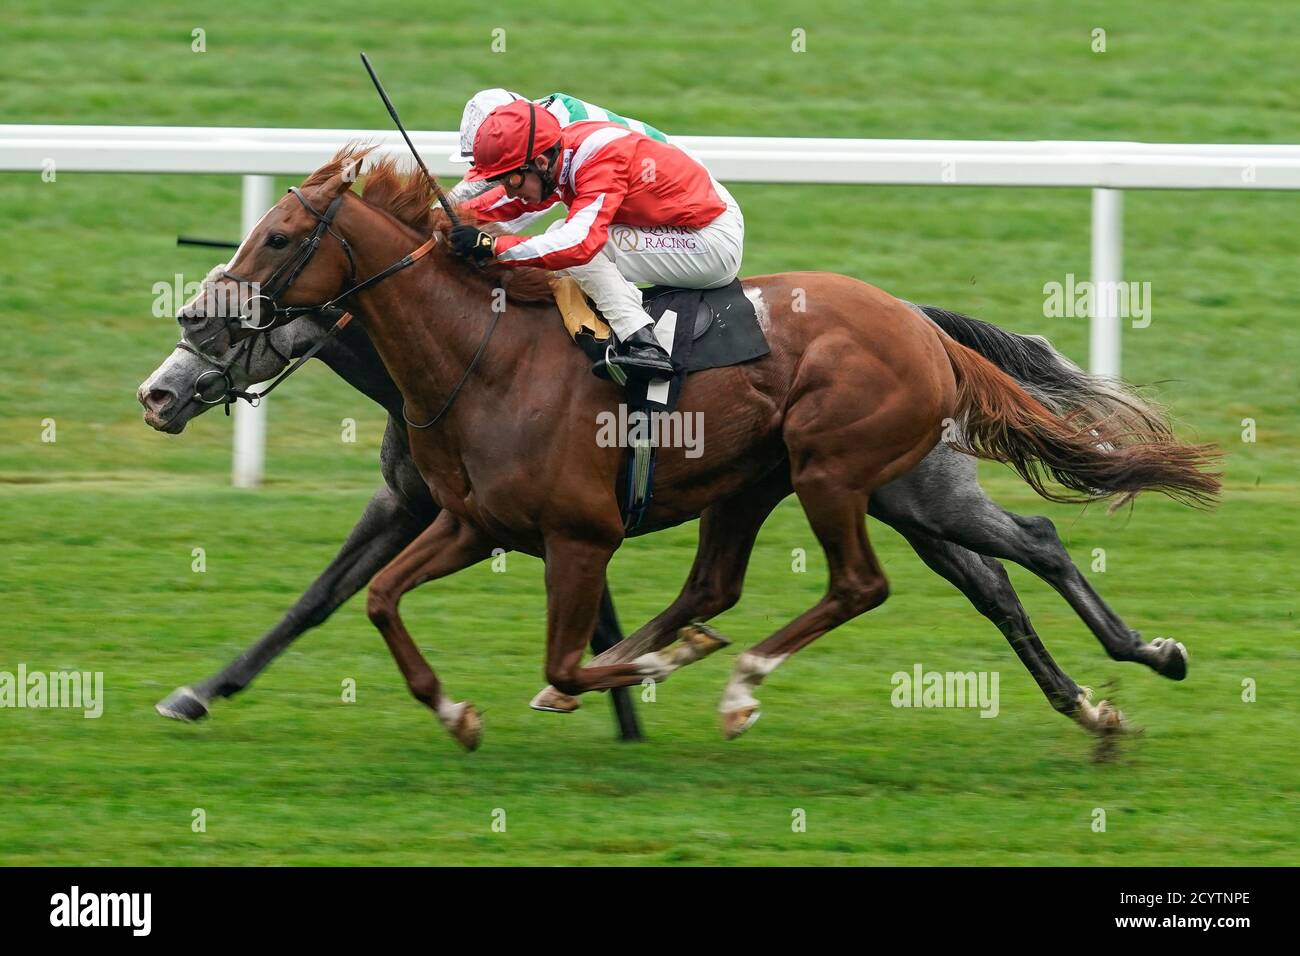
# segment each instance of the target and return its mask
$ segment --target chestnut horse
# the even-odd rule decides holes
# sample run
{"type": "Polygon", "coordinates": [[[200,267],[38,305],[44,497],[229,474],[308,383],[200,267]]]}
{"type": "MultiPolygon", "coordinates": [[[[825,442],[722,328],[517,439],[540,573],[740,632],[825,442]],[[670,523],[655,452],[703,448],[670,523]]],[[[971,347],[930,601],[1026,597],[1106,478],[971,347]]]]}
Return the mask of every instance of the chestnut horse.
{"type": "MultiPolygon", "coordinates": [[[[621,660],[618,646],[584,668],[580,659],[595,627],[607,564],[625,536],[616,491],[624,452],[596,441],[601,414],[619,405],[620,389],[593,376],[556,316],[545,272],[473,267],[449,254],[446,220],[421,180],[379,176],[363,198],[349,189],[366,149],[345,149],[267,212],[212,284],[216,302],[232,301],[230,282],[261,288],[257,322],[262,332],[302,311],[347,298],[404,398],[412,457],[441,511],[437,519],[370,582],[368,614],[385,639],[410,689],[468,750],[479,745],[482,724],[471,704],[451,701],[401,621],[397,602],[409,589],[482,561],[500,547],[542,557],[547,595],[546,677],[559,692],[574,694],[656,680],[726,644],[719,634],[691,624],[718,613],[705,588],[689,588],[654,622],[635,659],[621,660]]],[[[794,491],[825,553],[831,578],[822,600],[738,658],[721,704],[724,736],[738,736],[758,717],[755,687],[785,659],[824,633],[882,603],[889,589],[866,535],[864,518],[871,492],[915,467],[942,437],[964,451],[1012,465],[1039,493],[1054,500],[1094,499],[1154,489],[1196,504],[1217,494],[1217,478],[1201,471],[1213,454],[1205,447],[1136,439],[1108,421],[1071,421],[1052,413],[985,358],[949,338],[907,304],[864,282],[830,273],[791,273],[744,280],[771,345],[771,354],[750,363],[691,375],[682,392],[679,410],[706,423],[703,454],[689,458],[681,448],[660,448],[654,500],[639,531],[654,531],[709,513],[701,528],[701,554],[711,558],[710,576],[740,580],[759,527],[776,503],[794,491]],[[1048,478],[1071,493],[1049,490],[1048,478]]],[[[179,314],[187,342],[213,355],[258,332],[237,317],[204,309],[202,295],[179,314]]]]}

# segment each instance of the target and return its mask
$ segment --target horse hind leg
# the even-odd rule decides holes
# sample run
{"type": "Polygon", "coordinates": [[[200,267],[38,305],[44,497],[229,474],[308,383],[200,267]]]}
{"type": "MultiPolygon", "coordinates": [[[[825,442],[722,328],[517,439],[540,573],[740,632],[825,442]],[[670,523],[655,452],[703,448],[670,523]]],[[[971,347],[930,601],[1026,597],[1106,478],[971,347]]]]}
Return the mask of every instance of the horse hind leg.
{"type": "Polygon", "coordinates": [[[1187,674],[1188,656],[1183,643],[1161,637],[1147,643],[1112,610],[1077,569],[1049,518],[1017,515],[1004,509],[990,499],[979,484],[975,459],[940,444],[911,472],[881,489],[876,504],[887,496],[890,510],[914,527],[988,557],[1015,561],[1047,582],[1063,596],[1114,660],[1141,662],[1169,679],[1182,680],[1187,674]]]}
{"type": "Polygon", "coordinates": [[[759,717],[760,705],[753,692],[787,658],[823,634],[884,602],[888,594],[888,584],[867,538],[865,522],[866,494],[848,489],[837,480],[796,481],[795,490],[828,561],[830,577],[827,591],[818,603],[760,643],[738,657],[720,704],[723,737],[733,739],[746,731],[759,717]]]}
{"type": "Polygon", "coordinates": [[[1073,720],[1086,730],[1101,737],[1106,737],[1125,729],[1124,716],[1107,701],[1092,705],[1090,690],[1081,687],[1060,669],[1037,635],[1002,565],[994,559],[979,555],[952,543],[912,529],[901,532],[922,560],[961,591],[978,611],[999,629],[1054,709],[1073,720]]]}
{"type": "MultiPolygon", "coordinates": [[[[882,604],[889,595],[888,582],[867,537],[866,516],[872,492],[915,467],[933,446],[946,407],[941,393],[911,386],[911,379],[897,379],[880,360],[862,351],[857,342],[831,335],[805,350],[793,380],[782,426],[790,467],[791,484],[828,562],[829,586],[819,602],[739,657],[719,705],[724,738],[733,740],[756,722],[760,712],[754,690],[787,658],[832,629],[882,604]]],[[[908,357],[923,361],[920,351],[908,357]]]]}
{"type": "Polygon", "coordinates": [[[1145,642],[1138,631],[1130,629],[1114,610],[1104,601],[1072,561],[1050,519],[1037,516],[1025,516],[1003,512],[1017,528],[1009,544],[1021,555],[1012,557],[1047,582],[1062,595],[1093,633],[1111,658],[1117,661],[1142,663],[1166,678],[1181,681],[1187,676],[1189,658],[1185,644],[1162,636],[1145,642]]]}

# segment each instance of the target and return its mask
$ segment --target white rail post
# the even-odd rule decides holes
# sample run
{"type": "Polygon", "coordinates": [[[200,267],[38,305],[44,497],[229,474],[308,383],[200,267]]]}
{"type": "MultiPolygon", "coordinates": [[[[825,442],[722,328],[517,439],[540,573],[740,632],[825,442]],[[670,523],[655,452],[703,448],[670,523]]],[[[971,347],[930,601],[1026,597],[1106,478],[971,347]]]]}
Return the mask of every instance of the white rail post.
{"type": "MultiPolygon", "coordinates": [[[[264,464],[266,432],[266,407],[264,399],[256,409],[244,401],[235,405],[233,416],[234,422],[232,482],[235,487],[252,488],[261,485],[264,464]]],[[[241,239],[249,233],[272,204],[273,177],[259,175],[242,176],[241,239]]]]}
{"type": "Polygon", "coordinates": [[[1090,319],[1090,370],[1095,374],[1119,377],[1121,365],[1121,320],[1118,314],[1118,285],[1122,277],[1123,232],[1123,192],[1115,189],[1097,188],[1092,190],[1091,242],[1091,277],[1093,284],[1092,307],[1090,319]]]}

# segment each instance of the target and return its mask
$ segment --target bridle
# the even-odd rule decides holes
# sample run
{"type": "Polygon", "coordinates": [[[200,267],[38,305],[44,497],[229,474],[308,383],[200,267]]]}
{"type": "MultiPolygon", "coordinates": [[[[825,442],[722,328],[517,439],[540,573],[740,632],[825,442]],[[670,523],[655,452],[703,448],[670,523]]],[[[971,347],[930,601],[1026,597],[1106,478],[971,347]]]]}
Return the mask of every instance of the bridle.
{"type": "MultiPolygon", "coordinates": [[[[356,282],[356,262],[350,245],[332,226],[347,193],[339,193],[322,214],[308,202],[296,186],[288,190],[318,222],[312,233],[302,240],[292,256],[276,268],[265,284],[266,289],[241,302],[238,317],[227,317],[223,326],[194,347],[182,339],[176,346],[213,365],[195,379],[193,399],[205,405],[224,404],[227,416],[232,405],[241,398],[254,407],[322,348],[352,320],[352,314],[339,307],[339,302],[376,284],[417,262],[431,251],[437,241],[436,235],[411,253],[367,279],[356,282]],[[309,264],[327,234],[336,237],[346,253],[349,263],[348,288],[323,304],[307,306],[282,306],[275,300],[288,289],[309,264]],[[292,362],[272,342],[268,332],[307,312],[338,317],[333,326],[304,354],[292,362]],[[264,336],[268,349],[290,366],[259,392],[248,392],[235,387],[230,371],[242,357],[245,362],[245,369],[250,375],[254,342],[264,336]],[[234,345],[225,361],[219,361],[202,350],[217,337],[237,326],[253,332],[234,345]],[[266,304],[258,307],[257,319],[262,319],[262,309],[269,306],[270,318],[263,324],[249,325],[251,305],[260,300],[266,304]],[[216,399],[205,397],[203,383],[212,378],[219,379],[224,387],[216,399]]],[[[257,287],[256,283],[223,269],[221,277],[257,287]]],[[[466,378],[487,344],[486,338],[466,374],[466,378]]],[[[450,404],[450,400],[436,418],[441,418],[450,404]]],[[[459,384],[450,399],[460,390],[459,384]]]]}
{"type": "MultiPolygon", "coordinates": [[[[349,244],[333,227],[333,221],[348,192],[341,192],[322,213],[313,207],[295,186],[288,190],[317,221],[316,229],[302,241],[292,257],[274,271],[268,281],[273,290],[255,295],[240,306],[240,315],[234,318],[226,317],[224,326],[194,347],[182,340],[177,346],[214,366],[196,377],[193,399],[205,405],[224,404],[228,416],[231,404],[242,398],[254,406],[313,356],[352,320],[352,314],[338,307],[338,303],[406,268],[427,255],[438,241],[437,233],[411,253],[366,280],[355,282],[355,258],[349,244]],[[279,325],[281,316],[291,318],[306,312],[340,316],[319,341],[260,392],[250,393],[235,388],[229,371],[243,354],[251,375],[252,343],[279,325]],[[349,288],[324,304],[313,306],[282,307],[275,298],[285,291],[308,265],[326,234],[332,235],[340,242],[349,260],[349,288]],[[236,324],[252,331],[232,347],[230,356],[224,363],[203,352],[204,347],[220,334],[231,330],[236,324]],[[271,307],[271,319],[265,324],[248,325],[244,306],[263,299],[271,307]],[[219,378],[223,386],[221,397],[213,401],[203,396],[202,382],[209,377],[219,378]],[[276,284],[282,273],[288,274],[276,284]]],[[[389,113],[405,140],[418,166],[453,226],[460,226],[460,221],[446,194],[426,167],[364,51],[361,59],[389,113]]],[[[402,415],[407,424],[418,429],[431,428],[445,416],[481,358],[497,326],[501,310],[493,309],[493,317],[483,339],[461,378],[435,416],[428,423],[418,424],[409,420],[403,402],[402,415]]],[[[282,360],[288,361],[267,336],[267,346],[282,360]]],[[[530,148],[535,124],[535,109],[530,115],[530,148]]],[[[239,282],[247,282],[223,269],[222,276],[239,282]]]]}

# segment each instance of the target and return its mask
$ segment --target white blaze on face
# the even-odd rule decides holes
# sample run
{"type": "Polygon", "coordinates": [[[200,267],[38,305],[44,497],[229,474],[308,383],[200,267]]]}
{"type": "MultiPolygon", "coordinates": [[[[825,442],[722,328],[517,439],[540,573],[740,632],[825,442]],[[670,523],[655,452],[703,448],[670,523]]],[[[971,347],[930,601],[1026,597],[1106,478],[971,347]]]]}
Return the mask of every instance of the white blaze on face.
{"type": "Polygon", "coordinates": [[[265,212],[243,238],[228,262],[218,267],[220,270],[228,270],[239,257],[244,250],[250,238],[257,230],[261,223],[266,217],[278,204],[273,204],[272,207],[265,212]]]}

